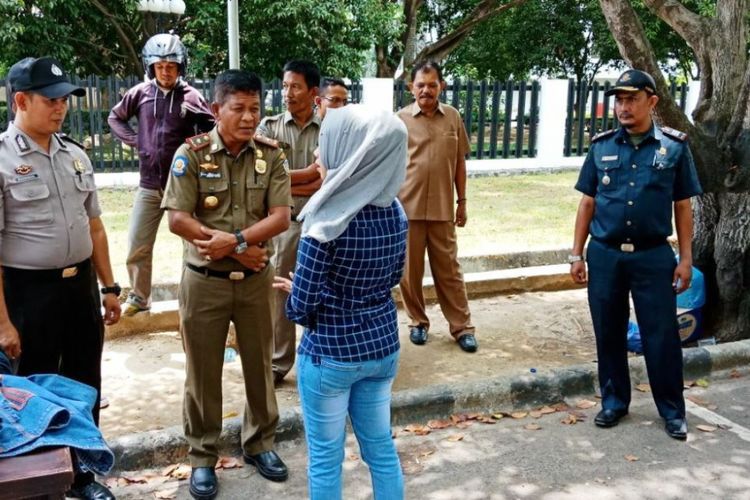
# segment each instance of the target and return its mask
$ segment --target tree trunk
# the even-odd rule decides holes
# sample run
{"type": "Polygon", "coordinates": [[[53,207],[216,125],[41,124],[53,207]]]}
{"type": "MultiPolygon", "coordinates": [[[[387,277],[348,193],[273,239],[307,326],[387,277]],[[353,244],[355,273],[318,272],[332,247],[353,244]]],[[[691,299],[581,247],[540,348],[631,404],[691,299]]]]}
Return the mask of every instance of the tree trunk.
{"type": "Polygon", "coordinates": [[[706,327],[720,340],[725,341],[750,337],[750,65],[747,53],[748,10],[750,0],[717,0],[716,17],[710,18],[698,15],[676,0],[643,0],[649,9],[673,28],[694,50],[702,78],[699,102],[693,114],[694,125],[690,123],[670,96],[640,22],[628,0],[600,0],[603,12],[624,59],[632,66],[650,72],[655,78],[661,99],[656,111],[656,122],[688,132],[699,175],[705,194],[694,200],[695,236],[693,243],[695,265],[703,271],[707,281],[708,301],[705,308],[706,327]]]}

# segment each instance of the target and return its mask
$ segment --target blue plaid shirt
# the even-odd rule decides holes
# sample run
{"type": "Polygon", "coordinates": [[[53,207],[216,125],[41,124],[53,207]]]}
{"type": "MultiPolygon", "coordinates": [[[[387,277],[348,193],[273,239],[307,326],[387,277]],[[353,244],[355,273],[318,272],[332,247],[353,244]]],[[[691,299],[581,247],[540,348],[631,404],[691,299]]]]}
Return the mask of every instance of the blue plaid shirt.
{"type": "Polygon", "coordinates": [[[344,233],[334,240],[324,243],[308,237],[301,238],[299,246],[293,288],[286,304],[286,314],[290,320],[306,327],[297,353],[332,358],[339,361],[354,362],[383,358],[397,351],[399,347],[397,313],[390,289],[399,283],[404,266],[408,223],[403,209],[397,200],[389,208],[365,206],[353,219],[344,233]]]}

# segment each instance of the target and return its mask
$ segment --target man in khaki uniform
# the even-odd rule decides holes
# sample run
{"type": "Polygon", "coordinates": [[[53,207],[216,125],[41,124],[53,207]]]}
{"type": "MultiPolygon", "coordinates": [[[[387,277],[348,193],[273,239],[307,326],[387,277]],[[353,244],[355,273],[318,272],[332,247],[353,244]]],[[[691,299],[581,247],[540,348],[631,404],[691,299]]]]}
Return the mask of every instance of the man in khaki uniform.
{"type": "Polygon", "coordinates": [[[273,253],[272,237],[284,231],[289,225],[291,203],[289,177],[283,152],[268,141],[253,138],[260,116],[261,82],[256,75],[237,70],[229,70],[216,77],[212,109],[218,125],[208,133],[190,138],[176,151],[162,207],[169,210],[169,229],[187,242],[186,260],[179,291],[180,317],[187,371],[184,402],[184,426],[192,468],[190,491],[195,498],[213,498],[219,490],[214,468],[218,458],[217,442],[222,428],[222,409],[221,380],[224,348],[230,321],[235,325],[247,396],[241,435],[244,460],[257,467],[260,474],[270,480],[285,481],[288,469],[272,449],[278,417],[271,367],[272,350],[273,268],[265,265],[268,255],[273,253]]]}
{"type": "MultiPolygon", "coordinates": [[[[316,65],[307,61],[289,61],[284,67],[282,92],[287,110],[283,113],[264,118],[258,130],[258,135],[277,140],[289,161],[293,205],[290,228],[273,239],[276,253],[271,259],[277,275],[286,278],[295,270],[297,252],[301,231],[301,224],[295,220],[311,195],[318,190],[322,182],[315,160],[314,153],[317,148],[321,119],[313,110],[321,73],[316,65]]],[[[295,364],[296,325],[285,317],[285,306],[288,294],[281,290],[277,290],[273,327],[274,345],[273,365],[274,381],[279,383],[295,364]]]]}
{"type": "Polygon", "coordinates": [[[465,285],[458,261],[455,226],[462,227],[466,224],[466,168],[465,157],[469,150],[468,137],[459,113],[455,108],[439,102],[438,96],[445,87],[440,67],[434,61],[416,65],[412,72],[410,88],[416,102],[399,111],[398,116],[406,125],[409,134],[407,175],[399,196],[409,220],[407,256],[403,277],[400,286],[405,307],[410,319],[410,341],[418,346],[427,342],[429,325],[422,288],[424,272],[424,256],[427,251],[438,300],[453,337],[465,352],[476,352],[477,344],[471,322],[465,285]],[[454,185],[457,207],[453,213],[454,185]]]}

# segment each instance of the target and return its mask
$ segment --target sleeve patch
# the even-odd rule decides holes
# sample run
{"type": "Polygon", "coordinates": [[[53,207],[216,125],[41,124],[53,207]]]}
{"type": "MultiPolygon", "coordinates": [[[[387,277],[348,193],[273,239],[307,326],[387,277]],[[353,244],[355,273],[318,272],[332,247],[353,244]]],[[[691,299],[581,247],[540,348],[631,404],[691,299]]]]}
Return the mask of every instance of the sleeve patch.
{"type": "Polygon", "coordinates": [[[174,157],[173,163],[171,169],[172,173],[175,177],[179,177],[185,175],[189,161],[187,157],[182,155],[174,157]]]}

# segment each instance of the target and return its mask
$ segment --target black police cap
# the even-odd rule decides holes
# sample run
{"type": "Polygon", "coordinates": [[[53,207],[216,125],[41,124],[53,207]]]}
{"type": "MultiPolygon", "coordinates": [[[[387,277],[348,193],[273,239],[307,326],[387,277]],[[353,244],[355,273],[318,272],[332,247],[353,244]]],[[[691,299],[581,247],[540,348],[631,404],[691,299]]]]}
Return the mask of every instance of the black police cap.
{"type": "Polygon", "coordinates": [[[7,76],[11,92],[27,91],[40,94],[51,99],[65,97],[71,94],[81,97],[85,95],[85,89],[71,84],[59,61],[50,57],[34,58],[28,57],[17,62],[11,67],[7,76]]]}
{"type": "Polygon", "coordinates": [[[645,72],[634,69],[629,69],[620,75],[614,86],[605,92],[606,97],[621,92],[636,92],[643,90],[651,94],[656,94],[656,85],[652,76],[645,72]]]}

